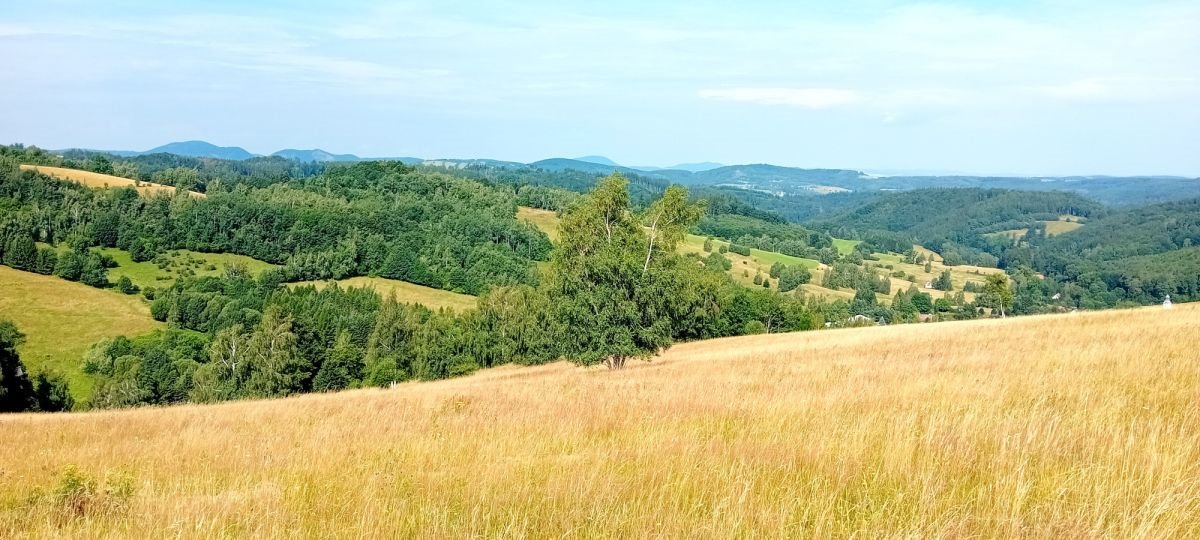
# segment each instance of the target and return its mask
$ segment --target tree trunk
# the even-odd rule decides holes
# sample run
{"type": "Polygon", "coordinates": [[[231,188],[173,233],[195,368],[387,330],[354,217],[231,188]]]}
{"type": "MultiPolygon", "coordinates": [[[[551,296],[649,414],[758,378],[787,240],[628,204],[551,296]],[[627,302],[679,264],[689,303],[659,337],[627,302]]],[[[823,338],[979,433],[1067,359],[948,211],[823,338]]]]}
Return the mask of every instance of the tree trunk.
{"type": "Polygon", "coordinates": [[[615,355],[607,358],[605,361],[606,366],[611,370],[618,370],[623,368],[625,364],[626,358],[624,355],[615,355]]]}

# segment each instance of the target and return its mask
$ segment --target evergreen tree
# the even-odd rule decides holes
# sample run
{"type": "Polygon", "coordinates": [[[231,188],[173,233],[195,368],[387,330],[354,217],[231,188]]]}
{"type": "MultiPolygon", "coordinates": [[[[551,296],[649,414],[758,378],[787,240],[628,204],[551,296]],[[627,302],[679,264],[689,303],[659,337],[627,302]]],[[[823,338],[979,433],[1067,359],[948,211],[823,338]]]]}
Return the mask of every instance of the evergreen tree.
{"type": "Polygon", "coordinates": [[[296,345],[296,336],[292,331],[292,319],[283,316],[278,308],[270,308],[264,314],[259,327],[249,339],[246,345],[249,374],[245,382],[245,395],[260,397],[269,397],[286,395],[299,389],[301,360],[296,345]]]}
{"type": "Polygon", "coordinates": [[[17,269],[33,271],[37,265],[37,249],[35,243],[28,235],[18,234],[10,239],[4,252],[3,259],[4,264],[17,269]]]}
{"type": "Polygon", "coordinates": [[[313,382],[313,391],[333,391],[348,388],[356,382],[362,379],[364,365],[360,352],[353,344],[349,333],[343,329],[337,337],[333,347],[329,349],[313,382]]]}
{"type": "Polygon", "coordinates": [[[37,409],[37,402],[33,387],[26,371],[15,348],[24,341],[24,335],[9,321],[0,319],[0,412],[18,412],[37,409]]]}

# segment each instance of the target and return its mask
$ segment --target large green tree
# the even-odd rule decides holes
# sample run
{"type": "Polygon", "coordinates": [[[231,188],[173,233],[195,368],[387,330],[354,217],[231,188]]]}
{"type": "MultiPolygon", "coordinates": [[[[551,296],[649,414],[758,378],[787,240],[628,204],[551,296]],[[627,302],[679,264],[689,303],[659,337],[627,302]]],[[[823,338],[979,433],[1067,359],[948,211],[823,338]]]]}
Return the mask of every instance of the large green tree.
{"type": "Polygon", "coordinates": [[[564,354],[573,361],[586,365],[603,363],[613,370],[623,367],[629,358],[647,357],[670,345],[673,336],[672,305],[675,299],[663,293],[665,282],[672,280],[676,246],[703,212],[701,207],[688,203],[686,189],[674,185],[639,218],[631,209],[626,177],[615,173],[605,179],[565,215],[560,223],[559,246],[553,257],[548,287],[557,316],[570,331],[564,337],[564,354]]]}
{"type": "Polygon", "coordinates": [[[1008,282],[1008,275],[1001,273],[992,273],[987,276],[983,292],[980,298],[982,304],[994,309],[998,309],[1001,317],[1005,317],[1006,313],[1005,309],[1013,304],[1014,296],[1008,282]]]}

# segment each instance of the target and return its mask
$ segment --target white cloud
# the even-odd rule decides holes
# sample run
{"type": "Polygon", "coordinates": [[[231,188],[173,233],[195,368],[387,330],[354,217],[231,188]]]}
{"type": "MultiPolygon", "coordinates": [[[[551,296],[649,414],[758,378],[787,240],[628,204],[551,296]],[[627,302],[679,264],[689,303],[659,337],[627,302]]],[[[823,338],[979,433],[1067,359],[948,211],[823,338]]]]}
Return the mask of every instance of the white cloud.
{"type": "Polygon", "coordinates": [[[766,105],[776,105],[818,109],[832,108],[852,104],[861,100],[859,91],[831,88],[748,87],[737,87],[720,89],[704,89],[697,92],[700,97],[706,99],[752,103],[766,105]]]}

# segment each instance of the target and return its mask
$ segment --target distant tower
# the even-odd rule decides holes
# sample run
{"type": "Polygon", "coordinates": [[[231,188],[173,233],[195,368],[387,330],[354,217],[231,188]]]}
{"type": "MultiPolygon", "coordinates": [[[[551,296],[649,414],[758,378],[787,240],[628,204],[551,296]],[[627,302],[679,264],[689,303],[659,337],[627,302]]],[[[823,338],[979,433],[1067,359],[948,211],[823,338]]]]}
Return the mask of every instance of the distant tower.
{"type": "Polygon", "coordinates": [[[1172,307],[1173,306],[1169,295],[1166,295],[1165,299],[1163,303],[1163,307],[1166,309],[1171,309],[1172,307]]]}

